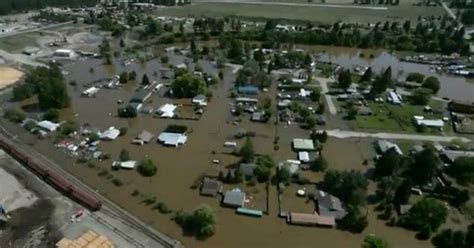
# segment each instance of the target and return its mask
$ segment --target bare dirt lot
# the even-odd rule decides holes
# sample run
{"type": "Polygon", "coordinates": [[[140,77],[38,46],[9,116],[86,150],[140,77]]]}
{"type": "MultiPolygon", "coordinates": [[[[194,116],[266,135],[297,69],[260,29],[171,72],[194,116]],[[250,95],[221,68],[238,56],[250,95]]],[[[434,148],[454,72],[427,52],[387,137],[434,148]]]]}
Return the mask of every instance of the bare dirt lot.
{"type": "Polygon", "coordinates": [[[11,86],[17,82],[18,80],[22,78],[24,74],[23,72],[18,70],[11,67],[8,67],[0,66],[0,76],[1,74],[0,81],[0,90],[4,89],[11,86]]]}

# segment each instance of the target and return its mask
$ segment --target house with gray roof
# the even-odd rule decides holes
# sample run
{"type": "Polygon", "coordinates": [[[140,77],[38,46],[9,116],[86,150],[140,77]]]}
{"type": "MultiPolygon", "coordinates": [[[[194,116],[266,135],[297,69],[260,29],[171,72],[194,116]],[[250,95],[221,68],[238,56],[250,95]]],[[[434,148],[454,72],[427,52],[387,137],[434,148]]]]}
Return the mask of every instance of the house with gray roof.
{"type": "Polygon", "coordinates": [[[245,198],[245,193],[237,189],[233,189],[235,190],[228,191],[224,194],[223,205],[234,208],[240,208],[244,206],[245,198]]]}
{"type": "Polygon", "coordinates": [[[214,179],[208,178],[207,177],[203,179],[203,180],[200,191],[200,194],[204,196],[210,196],[215,197],[216,195],[222,191],[222,182],[219,181],[214,179]]]}
{"type": "Polygon", "coordinates": [[[254,172],[257,167],[257,165],[253,163],[240,163],[238,171],[245,177],[252,177],[254,176],[254,172]]]}
{"type": "Polygon", "coordinates": [[[326,192],[320,190],[316,190],[313,196],[313,200],[314,200],[316,205],[316,209],[320,216],[332,216],[337,220],[339,220],[343,218],[347,213],[345,209],[343,208],[342,203],[339,198],[336,197],[326,192]]]}
{"type": "Polygon", "coordinates": [[[152,96],[152,92],[146,89],[141,89],[143,90],[139,90],[130,100],[130,103],[143,103],[152,96]]]}

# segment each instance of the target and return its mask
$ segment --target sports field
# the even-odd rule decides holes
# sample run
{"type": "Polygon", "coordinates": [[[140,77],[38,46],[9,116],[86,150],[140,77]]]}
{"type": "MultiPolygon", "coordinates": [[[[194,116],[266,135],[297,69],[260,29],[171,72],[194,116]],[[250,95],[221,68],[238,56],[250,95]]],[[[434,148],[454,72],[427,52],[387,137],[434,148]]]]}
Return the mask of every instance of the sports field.
{"type": "Polygon", "coordinates": [[[388,21],[397,21],[401,22],[407,20],[415,21],[420,17],[439,16],[446,15],[442,7],[434,7],[414,6],[410,4],[403,4],[399,6],[366,6],[370,8],[364,8],[360,5],[324,5],[304,3],[296,3],[266,2],[258,3],[254,2],[250,3],[220,2],[194,2],[193,4],[184,6],[167,8],[157,10],[157,15],[187,17],[202,17],[200,16],[214,17],[237,16],[242,17],[260,19],[269,18],[317,22],[322,23],[333,23],[337,21],[367,23],[372,23],[388,21]]]}

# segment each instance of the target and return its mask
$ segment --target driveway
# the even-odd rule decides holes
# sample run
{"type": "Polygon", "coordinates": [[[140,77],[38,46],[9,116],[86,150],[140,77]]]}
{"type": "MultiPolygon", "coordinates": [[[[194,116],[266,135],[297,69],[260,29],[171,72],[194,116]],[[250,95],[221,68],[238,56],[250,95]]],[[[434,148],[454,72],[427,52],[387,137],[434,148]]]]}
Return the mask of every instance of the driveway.
{"type": "Polygon", "coordinates": [[[337,110],[334,104],[333,100],[331,96],[327,94],[329,91],[327,84],[333,82],[334,80],[327,78],[319,77],[314,78],[320,83],[322,91],[321,93],[325,95],[324,96],[326,100],[329,111],[331,115],[335,115],[337,114],[337,110]]]}

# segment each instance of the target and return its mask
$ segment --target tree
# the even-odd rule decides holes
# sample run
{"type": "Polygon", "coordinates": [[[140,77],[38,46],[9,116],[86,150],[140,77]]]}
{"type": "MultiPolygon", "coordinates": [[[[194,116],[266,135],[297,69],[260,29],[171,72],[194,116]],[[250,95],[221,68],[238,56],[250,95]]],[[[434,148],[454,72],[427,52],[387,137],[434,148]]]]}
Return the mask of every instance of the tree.
{"type": "Polygon", "coordinates": [[[138,172],[143,176],[146,177],[150,177],[156,174],[157,170],[157,169],[152,160],[150,159],[146,159],[142,161],[141,162],[137,168],[138,172]]]}
{"type": "Polygon", "coordinates": [[[381,238],[377,237],[373,235],[366,235],[364,239],[364,243],[362,244],[362,248],[389,248],[387,241],[381,238]]]}
{"type": "Polygon", "coordinates": [[[259,182],[261,183],[266,182],[270,179],[271,174],[271,170],[269,167],[259,164],[256,169],[255,168],[254,174],[259,182]]]}
{"type": "Polygon", "coordinates": [[[121,48],[124,48],[126,45],[124,40],[122,39],[120,39],[120,43],[119,44],[121,48]]]}
{"type": "Polygon", "coordinates": [[[320,154],[315,160],[310,163],[311,169],[314,171],[324,172],[327,168],[328,167],[328,163],[326,159],[324,158],[322,154],[320,154]]]}
{"type": "Polygon", "coordinates": [[[11,108],[10,109],[6,109],[4,113],[4,118],[5,118],[10,121],[17,123],[19,123],[23,122],[26,118],[26,113],[19,109],[11,108]]]}
{"type": "Polygon", "coordinates": [[[412,93],[412,96],[411,96],[413,104],[418,105],[426,105],[430,102],[432,91],[431,89],[425,88],[417,88],[419,89],[415,89],[412,93]]]}
{"type": "Polygon", "coordinates": [[[362,77],[360,78],[359,83],[366,82],[370,82],[373,76],[373,73],[371,67],[369,67],[364,73],[362,77]]]}
{"type": "Polygon", "coordinates": [[[142,85],[147,86],[145,85],[150,85],[150,81],[147,75],[148,74],[143,74],[142,81],[142,85]]]}
{"type": "Polygon", "coordinates": [[[469,184],[473,184],[474,182],[474,157],[458,157],[454,162],[454,163],[447,168],[446,171],[449,175],[455,178],[459,183],[464,185],[469,184]]]}
{"type": "Polygon", "coordinates": [[[401,159],[395,148],[390,148],[389,150],[385,151],[375,164],[375,176],[379,178],[381,177],[390,176],[394,175],[400,168],[401,163],[401,159]]]}
{"type": "Polygon", "coordinates": [[[243,147],[240,149],[239,154],[242,158],[242,161],[248,163],[253,161],[255,154],[254,147],[253,149],[253,144],[250,138],[248,136],[243,147]]]}
{"type": "Polygon", "coordinates": [[[461,16],[461,20],[464,24],[469,25],[474,24],[474,9],[468,9],[464,11],[463,12],[461,16]]]}
{"type": "Polygon", "coordinates": [[[345,70],[344,70],[339,74],[338,79],[338,84],[340,88],[346,89],[350,87],[352,83],[351,78],[351,74],[349,69],[345,70]]]}
{"type": "MultiPolygon", "coordinates": [[[[461,248],[465,247],[465,248],[469,247],[469,243],[468,242],[466,233],[462,231],[458,230],[459,231],[454,231],[450,229],[444,229],[431,239],[433,245],[437,248],[461,248]]],[[[474,243],[471,243],[471,247],[472,245],[474,243]]]]}
{"type": "Polygon", "coordinates": [[[342,171],[330,170],[325,173],[324,179],[321,183],[321,187],[328,192],[333,195],[340,198],[344,202],[348,205],[356,207],[360,205],[364,205],[366,199],[365,192],[369,183],[367,179],[358,171],[353,170],[349,171],[342,171]]]}
{"type": "Polygon", "coordinates": [[[408,75],[406,79],[406,81],[416,82],[417,83],[422,84],[425,78],[425,75],[421,73],[417,72],[412,73],[408,74],[408,75]]]}
{"type": "Polygon", "coordinates": [[[205,81],[200,77],[192,74],[188,72],[186,72],[175,79],[171,85],[171,88],[174,96],[180,98],[191,98],[201,94],[205,94],[207,89],[205,81]]]}
{"type": "Polygon", "coordinates": [[[345,117],[349,120],[355,120],[357,116],[358,112],[357,108],[355,106],[351,106],[348,111],[347,113],[347,117],[345,117]]]}
{"type": "Polygon", "coordinates": [[[406,33],[409,33],[411,28],[411,23],[408,19],[407,21],[405,21],[403,25],[403,29],[404,29],[406,33]]]}
{"type": "Polygon", "coordinates": [[[427,226],[432,230],[436,231],[438,227],[445,222],[448,214],[446,207],[435,199],[431,198],[423,198],[423,199],[414,204],[412,208],[406,213],[401,216],[399,221],[400,225],[411,230],[420,231],[427,226]]]}
{"type": "Polygon", "coordinates": [[[431,76],[427,78],[426,78],[423,83],[422,86],[424,88],[431,89],[433,94],[436,94],[440,89],[440,82],[437,77],[431,76]]]}
{"type": "Polygon", "coordinates": [[[433,147],[429,146],[426,149],[413,155],[413,162],[410,168],[412,177],[416,183],[423,185],[427,183],[431,182],[431,180],[435,175],[435,173],[440,163],[439,157],[437,156],[436,152],[433,147]]]}
{"type": "Polygon", "coordinates": [[[216,230],[216,218],[214,209],[206,205],[202,205],[191,214],[187,213],[180,210],[176,214],[174,221],[178,224],[183,228],[184,232],[189,234],[194,235],[201,239],[205,239],[210,237],[214,235],[216,230]]]}
{"type": "Polygon", "coordinates": [[[289,183],[291,177],[291,173],[287,167],[283,166],[279,168],[278,168],[276,176],[277,180],[278,183],[282,183],[287,184],[289,183]]]}
{"type": "Polygon", "coordinates": [[[391,67],[388,67],[382,75],[375,80],[373,86],[371,90],[373,94],[380,94],[384,92],[392,83],[392,76],[391,67]]]}
{"type": "Polygon", "coordinates": [[[355,233],[362,233],[364,229],[368,226],[368,222],[367,217],[366,215],[361,215],[360,210],[357,208],[350,208],[348,212],[338,223],[338,228],[349,231],[355,233]]]}
{"type": "Polygon", "coordinates": [[[137,110],[133,107],[134,106],[128,105],[124,107],[120,107],[118,110],[118,116],[122,118],[135,118],[137,115],[137,110]]]}
{"type": "Polygon", "coordinates": [[[314,128],[316,125],[316,119],[312,116],[308,116],[310,117],[305,118],[305,128],[310,129],[314,128]]]}
{"type": "Polygon", "coordinates": [[[430,226],[428,225],[423,225],[417,234],[417,237],[422,240],[426,240],[430,238],[432,233],[432,230],[430,226]]]}
{"type": "Polygon", "coordinates": [[[197,53],[197,49],[194,37],[191,39],[190,48],[190,50],[193,55],[197,54],[196,51],[197,53]]]}
{"type": "Polygon", "coordinates": [[[59,110],[54,108],[51,108],[46,111],[43,116],[43,120],[47,120],[53,122],[58,122],[59,120],[59,110]]]}
{"type": "Polygon", "coordinates": [[[130,156],[128,151],[126,149],[122,149],[120,152],[119,159],[120,157],[120,161],[128,161],[130,160],[130,156]]]}
{"type": "Polygon", "coordinates": [[[129,80],[129,76],[128,72],[125,71],[121,73],[119,79],[120,84],[126,84],[129,80]]]}
{"type": "Polygon", "coordinates": [[[405,179],[397,188],[395,192],[395,194],[393,198],[393,202],[395,206],[399,206],[405,204],[407,204],[411,195],[411,193],[412,183],[410,179],[405,179]]]}

